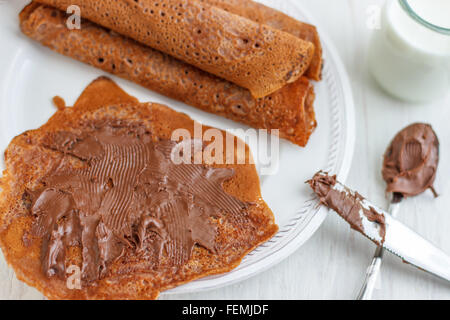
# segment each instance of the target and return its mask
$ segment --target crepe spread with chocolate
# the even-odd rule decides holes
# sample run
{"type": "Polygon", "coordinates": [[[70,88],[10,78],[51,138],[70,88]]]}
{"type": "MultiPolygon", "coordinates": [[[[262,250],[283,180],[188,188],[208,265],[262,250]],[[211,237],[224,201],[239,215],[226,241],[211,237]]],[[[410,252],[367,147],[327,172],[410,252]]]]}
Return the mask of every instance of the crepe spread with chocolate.
{"type": "Polygon", "coordinates": [[[144,127],[132,128],[118,124],[107,123],[84,135],[76,135],[66,132],[53,134],[47,147],[88,162],[88,166],[78,169],[55,168],[41,182],[46,186],[34,196],[31,211],[37,218],[33,227],[33,234],[44,238],[45,244],[41,255],[44,272],[49,276],[65,276],[65,251],[68,246],[82,244],[83,252],[82,274],[85,280],[96,280],[106,271],[107,264],[121,256],[127,246],[141,250],[153,250],[158,261],[163,254],[171,258],[175,265],[181,265],[190,258],[194,244],[199,244],[212,251],[216,251],[214,244],[216,233],[215,226],[208,221],[212,217],[217,218],[222,211],[238,217],[250,205],[223,192],[222,183],[234,175],[232,169],[218,168],[208,168],[203,165],[189,164],[173,164],[171,153],[176,144],[169,140],[151,142],[151,135],[146,135],[144,127]],[[146,240],[151,232],[157,235],[150,243],[146,240]],[[124,132],[118,134],[117,129],[124,132]]]}
{"type": "Polygon", "coordinates": [[[51,299],[155,299],[161,291],[207,275],[226,272],[236,267],[248,252],[274,235],[278,228],[274,222],[273,214],[261,198],[258,177],[254,165],[174,164],[172,151],[178,142],[171,141],[171,134],[175,129],[184,128],[193,135],[194,123],[190,118],[161,105],[139,103],[105,77],[90,84],[73,108],[64,108],[64,100],[55,99],[60,108],[44,126],[14,138],[5,153],[6,170],[1,180],[2,193],[0,200],[0,244],[7,262],[13,267],[18,278],[35,287],[51,299]],[[67,286],[74,273],[74,266],[80,269],[80,288],[67,286]]]}
{"type": "Polygon", "coordinates": [[[439,142],[435,133],[430,125],[421,123],[416,123],[411,125],[399,132],[393,140],[385,153],[382,173],[383,177],[387,184],[387,192],[397,193],[405,197],[415,196],[422,193],[427,189],[431,189],[435,196],[438,196],[433,187],[436,176],[439,159],[439,142]]]}
{"type": "Polygon", "coordinates": [[[371,222],[376,222],[379,227],[380,244],[384,242],[386,231],[385,219],[384,215],[375,208],[369,206],[364,203],[365,199],[361,195],[356,192],[354,192],[342,185],[336,180],[336,176],[331,176],[323,172],[319,172],[310,180],[308,182],[310,186],[320,199],[320,203],[334,210],[351,225],[352,228],[362,233],[365,233],[362,219],[365,217],[371,222]]]}

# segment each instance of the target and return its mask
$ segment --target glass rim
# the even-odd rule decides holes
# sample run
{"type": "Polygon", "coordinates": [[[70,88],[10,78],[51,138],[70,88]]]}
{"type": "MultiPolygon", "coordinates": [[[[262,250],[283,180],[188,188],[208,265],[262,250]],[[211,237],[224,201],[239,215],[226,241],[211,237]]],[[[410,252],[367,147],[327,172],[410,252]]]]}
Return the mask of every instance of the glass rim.
{"type": "Polygon", "coordinates": [[[429,22],[428,21],[424,19],[414,11],[408,2],[408,0],[398,0],[401,6],[408,14],[411,17],[417,22],[426,27],[432,30],[442,34],[450,35],[450,29],[439,26],[429,22]]]}

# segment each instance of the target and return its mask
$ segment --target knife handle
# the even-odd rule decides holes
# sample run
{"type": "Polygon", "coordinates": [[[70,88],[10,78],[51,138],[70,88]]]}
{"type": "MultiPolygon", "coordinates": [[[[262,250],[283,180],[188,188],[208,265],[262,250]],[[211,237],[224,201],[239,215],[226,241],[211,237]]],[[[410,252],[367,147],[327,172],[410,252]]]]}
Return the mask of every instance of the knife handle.
{"type": "Polygon", "coordinates": [[[363,286],[360,291],[357,297],[357,300],[371,300],[377,282],[381,267],[384,249],[378,246],[376,251],[371,264],[367,269],[366,276],[363,286]]]}

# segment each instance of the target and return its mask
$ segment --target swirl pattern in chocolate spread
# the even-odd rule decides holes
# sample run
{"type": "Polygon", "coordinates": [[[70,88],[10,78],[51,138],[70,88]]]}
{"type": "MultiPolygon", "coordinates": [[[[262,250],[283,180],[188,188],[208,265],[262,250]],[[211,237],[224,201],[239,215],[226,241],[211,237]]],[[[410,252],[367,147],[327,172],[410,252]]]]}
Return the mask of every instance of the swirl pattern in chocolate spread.
{"type": "Polygon", "coordinates": [[[188,261],[195,244],[215,252],[216,228],[210,219],[219,218],[222,212],[238,217],[249,205],[226,193],[221,184],[235,175],[232,169],[210,168],[200,164],[175,164],[171,159],[171,152],[175,143],[169,140],[152,141],[152,136],[140,128],[118,128],[105,124],[93,132],[78,135],[66,132],[54,133],[47,138],[46,147],[66,154],[59,165],[43,179],[43,189],[31,193],[33,200],[31,211],[37,218],[33,226],[33,234],[44,238],[41,256],[43,270],[48,277],[65,275],[65,253],[68,246],[82,245],[82,275],[85,282],[99,279],[107,273],[108,264],[122,256],[126,248],[137,250],[150,250],[158,258],[170,259],[176,267],[188,261]],[[79,168],[67,165],[67,159],[73,156],[86,164],[79,168]]]}

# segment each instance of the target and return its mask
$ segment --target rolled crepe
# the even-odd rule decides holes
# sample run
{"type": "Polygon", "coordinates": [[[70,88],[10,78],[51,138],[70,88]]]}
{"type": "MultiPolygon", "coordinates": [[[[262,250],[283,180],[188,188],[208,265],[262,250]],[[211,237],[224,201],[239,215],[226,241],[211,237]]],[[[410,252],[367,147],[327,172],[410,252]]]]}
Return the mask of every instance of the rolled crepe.
{"type": "Polygon", "coordinates": [[[56,9],[35,3],[31,3],[20,14],[21,29],[28,36],[55,51],[129,80],[169,97],[205,111],[228,118],[255,128],[269,129],[279,129],[281,137],[301,146],[305,146],[316,125],[313,103],[315,98],[313,87],[307,78],[303,77],[264,98],[256,99],[247,90],[158,51],[145,46],[133,40],[108,30],[86,20],[82,21],[81,30],[69,30],[65,25],[67,17],[65,13],[56,9]]]}
{"type": "Polygon", "coordinates": [[[299,21],[277,10],[251,0],[198,0],[217,7],[218,7],[234,14],[236,14],[259,23],[265,24],[282,31],[287,32],[299,38],[313,43],[315,47],[315,51],[310,65],[305,75],[309,78],[317,81],[321,80],[322,68],[323,63],[322,58],[322,47],[319,35],[315,26],[299,21]]]}
{"type": "Polygon", "coordinates": [[[100,25],[174,57],[250,90],[254,97],[259,98],[266,96],[301,77],[310,65],[314,51],[314,45],[290,34],[230,13],[216,7],[194,0],[39,0],[37,1],[66,11],[69,6],[76,5],[81,8],[81,16],[100,25]]]}

